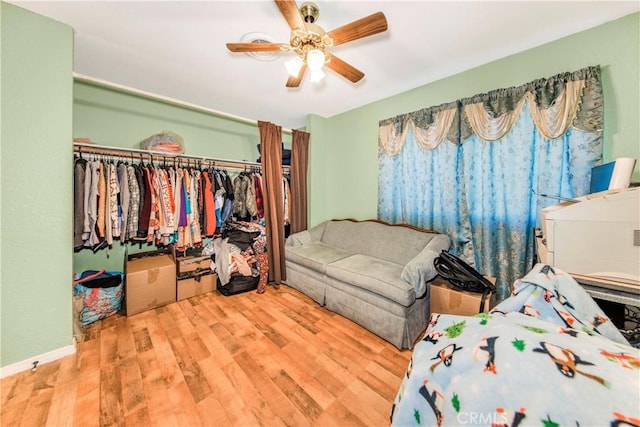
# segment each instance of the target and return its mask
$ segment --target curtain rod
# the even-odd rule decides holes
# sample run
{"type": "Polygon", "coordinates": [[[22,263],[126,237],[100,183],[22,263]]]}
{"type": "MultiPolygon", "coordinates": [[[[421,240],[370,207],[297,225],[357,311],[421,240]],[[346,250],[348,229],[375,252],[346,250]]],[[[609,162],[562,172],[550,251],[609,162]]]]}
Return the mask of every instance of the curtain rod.
{"type": "MultiPolygon", "coordinates": [[[[137,154],[152,159],[161,159],[165,160],[184,159],[211,162],[215,166],[238,167],[262,167],[261,163],[240,160],[224,159],[201,156],[188,155],[182,154],[178,155],[174,155],[162,152],[131,148],[123,148],[76,142],[73,143],[74,152],[93,154],[103,154],[124,157],[123,153],[137,154]]],[[[282,164],[282,168],[286,170],[290,166],[282,164]]]]}
{"type": "MultiPolygon", "coordinates": [[[[218,117],[232,120],[243,123],[258,126],[258,121],[208,108],[195,104],[168,97],[150,92],[145,91],[105,80],[89,76],[74,72],[73,75],[74,80],[91,84],[107,88],[153,100],[162,102],[171,105],[190,109],[196,111],[206,113],[218,117]]],[[[281,127],[283,133],[291,134],[292,130],[287,128],[281,127]]]]}

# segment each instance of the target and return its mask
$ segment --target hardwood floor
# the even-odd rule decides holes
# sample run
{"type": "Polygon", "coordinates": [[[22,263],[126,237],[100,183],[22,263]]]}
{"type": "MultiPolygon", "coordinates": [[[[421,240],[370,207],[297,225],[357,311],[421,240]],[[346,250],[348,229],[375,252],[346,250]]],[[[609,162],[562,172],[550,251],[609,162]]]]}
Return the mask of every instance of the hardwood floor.
{"type": "Polygon", "coordinates": [[[348,320],[321,307],[302,294],[285,285],[261,295],[254,292],[225,297],[214,292],[129,317],[117,315],[85,327],[85,340],[79,346],[77,354],[39,367],[35,373],[28,371],[1,380],[2,426],[94,426],[130,425],[181,426],[247,426],[258,425],[281,426],[388,426],[391,406],[411,355],[410,351],[399,351],[390,344],[348,320]]]}

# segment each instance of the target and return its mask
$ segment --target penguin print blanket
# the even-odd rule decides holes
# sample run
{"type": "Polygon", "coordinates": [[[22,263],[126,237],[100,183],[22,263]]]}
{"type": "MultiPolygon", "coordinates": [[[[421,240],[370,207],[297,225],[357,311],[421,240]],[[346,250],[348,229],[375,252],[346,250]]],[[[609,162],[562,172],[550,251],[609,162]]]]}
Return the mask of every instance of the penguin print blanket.
{"type": "Polygon", "coordinates": [[[640,351],[628,345],[624,338],[584,289],[567,274],[539,263],[523,278],[515,281],[512,295],[489,312],[470,317],[434,313],[423,338],[415,347],[405,376],[393,404],[390,423],[394,426],[632,426],[640,427],[640,351]]]}

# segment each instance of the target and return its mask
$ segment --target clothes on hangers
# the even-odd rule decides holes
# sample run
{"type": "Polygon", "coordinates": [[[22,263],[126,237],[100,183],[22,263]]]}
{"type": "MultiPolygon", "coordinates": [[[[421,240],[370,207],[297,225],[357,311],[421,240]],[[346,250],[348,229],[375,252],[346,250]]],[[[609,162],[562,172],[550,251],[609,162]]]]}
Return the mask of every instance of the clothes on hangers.
{"type": "MultiPolygon", "coordinates": [[[[160,245],[175,244],[178,250],[184,250],[189,247],[202,245],[203,239],[220,235],[229,220],[264,223],[264,211],[262,177],[258,171],[243,171],[234,175],[225,170],[203,167],[184,167],[180,164],[156,166],[153,162],[132,164],[100,156],[94,160],[77,159],[74,163],[74,249],[90,248],[95,251],[112,245],[114,241],[145,243],[160,245]]],[[[283,181],[285,192],[287,202],[291,198],[287,183],[283,181]]]]}
{"type": "Polygon", "coordinates": [[[284,225],[290,225],[290,203],[291,195],[289,181],[288,177],[283,175],[282,182],[283,180],[283,200],[284,208],[283,206],[284,216],[284,225]]]}
{"type": "Polygon", "coordinates": [[[78,249],[82,247],[83,243],[82,237],[84,228],[84,209],[86,205],[85,202],[85,181],[87,161],[81,158],[77,158],[74,163],[74,249],[78,249]]]}

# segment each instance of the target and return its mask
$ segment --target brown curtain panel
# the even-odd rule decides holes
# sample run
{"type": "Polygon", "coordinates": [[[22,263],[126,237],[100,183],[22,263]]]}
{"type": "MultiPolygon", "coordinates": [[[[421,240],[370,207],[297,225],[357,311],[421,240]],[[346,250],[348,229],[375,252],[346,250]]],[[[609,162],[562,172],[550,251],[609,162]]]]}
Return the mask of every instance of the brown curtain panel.
{"type": "Polygon", "coordinates": [[[291,173],[290,181],[291,191],[291,199],[289,203],[291,207],[291,233],[302,231],[307,229],[307,182],[308,154],[310,134],[302,131],[293,130],[292,136],[291,167],[290,169],[291,173]]]}
{"type": "Polygon", "coordinates": [[[282,163],[282,137],[281,127],[268,122],[259,121],[258,125],[260,133],[262,174],[263,180],[263,191],[267,240],[267,245],[269,261],[269,281],[279,285],[286,277],[284,253],[284,209],[282,163]]]}

